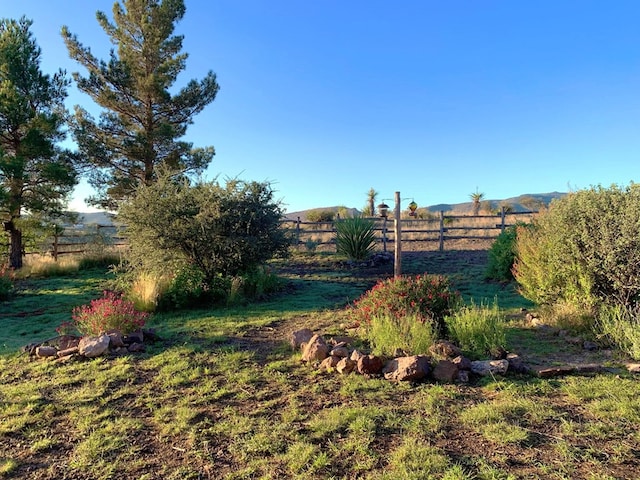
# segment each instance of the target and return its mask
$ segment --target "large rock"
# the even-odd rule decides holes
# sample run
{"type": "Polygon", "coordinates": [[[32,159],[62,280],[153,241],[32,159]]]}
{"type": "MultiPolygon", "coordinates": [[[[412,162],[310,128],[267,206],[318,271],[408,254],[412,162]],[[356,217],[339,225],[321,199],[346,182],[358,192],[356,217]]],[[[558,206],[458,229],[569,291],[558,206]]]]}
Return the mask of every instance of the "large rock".
{"type": "Polygon", "coordinates": [[[343,357],[336,366],[336,370],[341,374],[348,374],[354,371],[357,365],[354,361],[346,357],[343,357]]]}
{"type": "MultiPolygon", "coordinates": [[[[383,369],[384,365],[383,359],[374,355],[362,355],[357,360],[357,370],[359,374],[366,375],[376,375],[381,373],[383,369]]],[[[352,358],[353,360],[353,353],[352,358]]]]}
{"type": "Polygon", "coordinates": [[[57,355],[57,350],[55,347],[51,346],[37,346],[35,352],[36,356],[41,357],[53,357],[57,355]]]}
{"type": "Polygon", "coordinates": [[[515,373],[524,374],[528,374],[530,370],[519,355],[513,353],[509,353],[506,358],[509,363],[508,371],[515,373]]]}
{"type": "Polygon", "coordinates": [[[323,337],[316,334],[314,334],[308,342],[304,344],[302,356],[302,360],[308,362],[320,362],[327,358],[329,354],[329,348],[323,337]]]}
{"type": "Polygon", "coordinates": [[[349,351],[347,347],[345,346],[339,346],[335,347],[331,350],[330,355],[332,355],[337,356],[341,358],[345,358],[349,356],[349,351]]]}
{"type": "Polygon", "coordinates": [[[463,370],[470,371],[471,369],[471,362],[468,358],[461,355],[456,357],[451,361],[458,366],[459,370],[463,370]]]}
{"type": "Polygon", "coordinates": [[[350,359],[356,362],[365,355],[358,350],[356,349],[357,350],[353,350],[350,356],[350,359]]]}
{"type": "Polygon", "coordinates": [[[433,369],[432,376],[436,381],[448,383],[452,383],[458,378],[459,368],[457,364],[449,360],[440,360],[433,369]]]}
{"type": "Polygon", "coordinates": [[[429,374],[430,366],[430,357],[422,355],[416,355],[418,356],[399,357],[388,362],[383,369],[384,377],[389,380],[400,381],[416,381],[424,379],[429,374]]]}
{"type": "Polygon", "coordinates": [[[462,354],[461,349],[452,343],[448,341],[444,340],[439,340],[429,347],[429,352],[432,356],[444,359],[452,359],[462,354]]]}
{"type": "Polygon", "coordinates": [[[500,360],[473,361],[471,361],[471,371],[476,374],[482,376],[486,376],[498,374],[503,376],[507,371],[509,366],[509,362],[505,359],[500,360]]]}
{"type": "Polygon", "coordinates": [[[89,358],[96,357],[100,356],[105,354],[109,348],[110,338],[108,335],[102,335],[98,337],[83,337],[80,341],[78,347],[79,354],[89,358]]]}
{"type": "Polygon", "coordinates": [[[340,361],[341,357],[330,355],[322,361],[318,367],[320,371],[323,371],[330,372],[336,369],[336,367],[340,361]]]}
{"type": "Polygon", "coordinates": [[[629,363],[625,365],[627,369],[630,373],[639,374],[640,374],[640,364],[636,363],[629,363]]]}
{"type": "Polygon", "coordinates": [[[305,328],[305,329],[298,330],[291,333],[289,340],[291,346],[294,351],[301,347],[303,343],[308,343],[311,338],[313,337],[314,333],[309,329],[305,328]]]}

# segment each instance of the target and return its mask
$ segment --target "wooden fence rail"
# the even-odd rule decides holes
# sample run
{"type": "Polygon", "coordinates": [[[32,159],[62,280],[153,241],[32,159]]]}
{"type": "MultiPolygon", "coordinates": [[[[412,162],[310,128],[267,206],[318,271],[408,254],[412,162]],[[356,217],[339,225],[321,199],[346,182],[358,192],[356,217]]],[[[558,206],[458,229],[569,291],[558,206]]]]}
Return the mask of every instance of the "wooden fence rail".
{"type": "MultiPolygon", "coordinates": [[[[518,222],[529,223],[537,212],[502,212],[497,215],[446,215],[442,212],[432,218],[426,219],[401,219],[402,243],[414,246],[414,250],[428,249],[425,244],[437,245],[438,250],[443,251],[447,245],[455,241],[488,242],[493,240],[508,227],[518,222]]],[[[68,229],[60,235],[53,237],[35,250],[26,252],[27,254],[48,253],[56,259],[63,255],[83,254],[93,250],[126,248],[127,244],[126,239],[120,235],[118,228],[112,225],[95,225],[88,229],[68,229]]],[[[320,246],[330,249],[335,249],[335,222],[311,222],[298,220],[282,220],[282,227],[291,232],[293,247],[312,250],[320,246]]],[[[386,251],[388,244],[395,244],[393,220],[374,218],[379,248],[386,251]]]]}
{"type": "MultiPolygon", "coordinates": [[[[436,242],[439,250],[443,251],[447,242],[456,240],[473,241],[492,241],[508,227],[519,222],[529,223],[537,212],[533,211],[525,212],[508,212],[503,210],[499,215],[446,215],[441,211],[437,217],[426,219],[401,219],[402,242],[410,244],[427,243],[436,242]]],[[[298,247],[303,246],[312,249],[318,246],[328,246],[335,245],[335,222],[304,222],[299,218],[295,220],[284,220],[282,225],[291,232],[293,237],[293,244],[298,247]]],[[[374,218],[375,226],[380,245],[386,251],[386,244],[394,244],[393,220],[374,218]]]]}

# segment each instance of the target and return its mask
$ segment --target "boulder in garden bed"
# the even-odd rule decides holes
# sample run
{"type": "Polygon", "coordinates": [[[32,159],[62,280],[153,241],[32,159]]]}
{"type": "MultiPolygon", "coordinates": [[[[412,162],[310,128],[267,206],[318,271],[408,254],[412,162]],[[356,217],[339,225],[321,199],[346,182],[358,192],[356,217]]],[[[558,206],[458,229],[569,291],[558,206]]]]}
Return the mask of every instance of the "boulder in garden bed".
{"type": "Polygon", "coordinates": [[[50,357],[55,357],[57,354],[57,350],[55,347],[51,346],[45,346],[44,345],[36,347],[35,352],[36,356],[43,358],[50,357]]]}
{"type": "Polygon", "coordinates": [[[452,343],[448,341],[444,340],[439,340],[429,347],[429,352],[432,356],[445,359],[452,359],[461,355],[462,353],[461,349],[452,343]]]}
{"type": "Polygon", "coordinates": [[[384,361],[380,357],[373,355],[364,355],[360,354],[360,356],[354,355],[355,351],[352,353],[351,360],[355,360],[356,364],[358,373],[365,375],[377,375],[381,373],[384,367],[384,361]],[[358,359],[354,359],[355,356],[358,359]]]}
{"type": "Polygon", "coordinates": [[[336,370],[341,374],[348,374],[354,371],[357,367],[357,363],[349,358],[343,356],[340,360],[336,366],[336,370]]]}
{"type": "Polygon", "coordinates": [[[437,381],[447,383],[451,383],[457,380],[459,371],[459,365],[449,360],[440,360],[435,366],[432,373],[432,377],[437,381]]]}
{"type": "Polygon", "coordinates": [[[308,342],[304,344],[302,356],[302,360],[308,362],[320,362],[329,356],[329,348],[325,341],[320,335],[314,334],[308,342]]]}
{"type": "Polygon", "coordinates": [[[309,329],[306,328],[292,332],[289,338],[289,342],[293,350],[296,350],[302,347],[303,344],[308,343],[315,333],[309,329]]]}
{"type": "Polygon", "coordinates": [[[318,367],[320,371],[324,371],[329,372],[334,371],[341,358],[336,356],[330,355],[322,361],[318,367]]]}
{"type": "Polygon", "coordinates": [[[415,356],[401,357],[392,360],[387,363],[383,370],[384,377],[389,380],[400,381],[416,381],[424,379],[429,374],[430,366],[430,357],[422,355],[415,356]]]}
{"type": "Polygon", "coordinates": [[[503,376],[507,371],[509,366],[509,362],[505,359],[500,360],[496,360],[474,361],[471,362],[471,371],[476,374],[480,376],[486,376],[498,374],[503,376]]]}
{"type": "Polygon", "coordinates": [[[89,358],[97,357],[105,354],[109,347],[110,341],[110,337],[107,335],[102,335],[98,337],[83,337],[80,341],[78,346],[79,354],[89,358]]]}

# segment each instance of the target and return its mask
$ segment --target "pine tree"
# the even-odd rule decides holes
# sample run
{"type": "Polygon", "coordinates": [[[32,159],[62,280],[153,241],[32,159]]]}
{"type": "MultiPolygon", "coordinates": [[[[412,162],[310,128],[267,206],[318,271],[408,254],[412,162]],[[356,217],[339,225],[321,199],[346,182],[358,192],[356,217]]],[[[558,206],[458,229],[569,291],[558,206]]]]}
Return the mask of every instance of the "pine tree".
{"type": "Polygon", "coordinates": [[[9,238],[9,265],[15,269],[22,268],[23,238],[21,225],[24,213],[52,215],[60,214],[66,203],[67,197],[77,182],[77,175],[75,167],[76,157],[68,151],[57,148],[56,143],[64,139],[65,110],[63,105],[68,84],[63,71],[51,76],[43,74],[40,68],[41,51],[29,30],[33,22],[23,17],[18,21],[10,19],[0,20],[0,215],[9,238]]]}
{"type": "Polygon", "coordinates": [[[140,184],[149,185],[156,180],[159,167],[180,174],[201,173],[214,157],[214,147],[194,148],[191,142],[180,141],[195,116],[214,100],[219,89],[215,74],[210,71],[201,81],[193,80],[173,95],[170,91],[180,72],[185,69],[187,54],[181,52],[183,36],[174,35],[175,24],[186,14],[183,0],[124,0],[122,4],[117,1],[113,7],[113,23],[101,11],[96,14],[98,22],[118,50],[112,50],[108,62],[99,60],[63,26],[62,34],[71,58],[79,62],[90,73],[86,78],[77,73],[72,74],[79,89],[89,95],[103,110],[97,122],[84,108],[76,107],[73,128],[74,137],[82,154],[87,158],[90,166],[89,182],[99,193],[88,202],[109,209],[117,209],[119,203],[130,197],[140,184]]]}

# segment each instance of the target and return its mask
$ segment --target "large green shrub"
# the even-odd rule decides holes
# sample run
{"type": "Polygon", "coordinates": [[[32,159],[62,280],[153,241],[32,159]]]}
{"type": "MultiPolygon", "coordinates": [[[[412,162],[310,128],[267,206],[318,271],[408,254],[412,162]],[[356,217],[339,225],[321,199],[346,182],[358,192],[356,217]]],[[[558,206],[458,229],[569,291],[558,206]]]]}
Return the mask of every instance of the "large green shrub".
{"type": "Polygon", "coordinates": [[[539,304],[550,305],[559,302],[569,303],[586,310],[591,310],[601,304],[635,307],[640,297],[640,197],[640,185],[632,184],[625,188],[615,186],[609,188],[597,187],[572,193],[553,202],[548,210],[539,215],[530,229],[518,228],[514,274],[524,296],[539,304]]]}
{"type": "MultiPolygon", "coordinates": [[[[130,247],[127,257],[131,269],[161,273],[187,271],[202,273],[203,288],[210,291],[217,290],[221,278],[228,279],[251,272],[271,258],[287,255],[290,242],[280,224],[282,212],[279,202],[274,201],[270,184],[232,180],[223,186],[216,182],[202,182],[192,185],[186,180],[179,181],[166,177],[160,177],[153,185],[141,187],[135,197],[121,207],[119,219],[126,227],[125,231],[130,247]]],[[[189,275],[188,283],[194,278],[189,275]]]]}
{"type": "Polygon", "coordinates": [[[596,332],[600,339],[605,341],[615,346],[635,360],[640,360],[640,323],[637,314],[624,307],[619,306],[604,306],[599,313],[596,322],[596,332]]]}
{"type": "Polygon", "coordinates": [[[486,273],[487,278],[500,281],[508,281],[513,280],[513,275],[512,270],[515,257],[515,245],[517,233],[517,228],[514,226],[506,229],[498,236],[491,246],[488,253],[488,261],[486,273]]]}
{"type": "Polygon", "coordinates": [[[373,252],[376,243],[375,224],[373,220],[358,216],[345,218],[335,222],[335,228],[336,232],[335,236],[337,253],[342,254],[353,260],[364,260],[373,252]]]}

